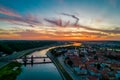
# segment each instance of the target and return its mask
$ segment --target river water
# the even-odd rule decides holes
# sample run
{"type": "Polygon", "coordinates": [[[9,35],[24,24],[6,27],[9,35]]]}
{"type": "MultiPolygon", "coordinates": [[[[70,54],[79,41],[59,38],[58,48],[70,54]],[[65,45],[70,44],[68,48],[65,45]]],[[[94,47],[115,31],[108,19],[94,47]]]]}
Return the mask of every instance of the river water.
{"type": "MultiPolygon", "coordinates": [[[[21,71],[20,75],[18,75],[16,80],[62,80],[62,78],[56,67],[53,63],[49,63],[45,64],[38,64],[28,65],[24,66],[24,65],[20,68],[22,68],[22,73],[21,71]]],[[[32,55],[36,57],[42,56],[46,56],[46,52],[50,49],[45,49],[43,50],[34,52],[27,56],[32,56],[32,55]]]]}
{"type": "MultiPolygon", "coordinates": [[[[16,80],[62,80],[62,78],[56,67],[53,63],[48,63],[46,64],[34,64],[31,66],[32,65],[28,65],[24,66],[24,65],[20,68],[22,68],[22,71],[20,75],[18,75],[16,80]]],[[[50,48],[39,51],[36,51],[30,54],[31,55],[26,55],[30,57],[32,56],[37,57],[46,57],[46,54],[49,49],[54,48],[56,47],[52,47],[50,48]]],[[[75,46],[81,45],[81,43],[77,44],[79,43],[72,44],[75,46]]],[[[61,46],[57,46],[60,47],[71,46],[69,45],[65,45],[61,46]]],[[[50,59],[47,59],[47,61],[50,61],[50,59]]]]}

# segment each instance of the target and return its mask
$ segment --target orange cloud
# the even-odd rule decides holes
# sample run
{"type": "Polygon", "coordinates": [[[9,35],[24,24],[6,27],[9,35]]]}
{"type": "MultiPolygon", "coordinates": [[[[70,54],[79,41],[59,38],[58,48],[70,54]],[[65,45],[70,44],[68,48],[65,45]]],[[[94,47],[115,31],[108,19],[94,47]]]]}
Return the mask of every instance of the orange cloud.
{"type": "Polygon", "coordinates": [[[102,40],[115,39],[117,40],[119,36],[120,38],[120,34],[116,35],[116,34],[109,35],[111,34],[105,34],[97,32],[87,32],[86,31],[82,32],[84,31],[80,32],[64,31],[57,31],[57,30],[55,31],[42,29],[38,30],[15,30],[17,31],[13,30],[15,31],[10,30],[12,31],[6,30],[2,30],[1,28],[0,33],[0,39],[19,39],[34,40],[102,40]]]}
{"type": "MultiPolygon", "coordinates": [[[[11,23],[16,25],[20,25],[24,27],[27,26],[33,27],[35,26],[39,26],[41,27],[37,30],[35,30],[35,28],[32,30],[14,30],[16,31],[4,30],[0,29],[0,39],[24,39],[41,40],[98,40],[115,39],[120,39],[119,36],[120,38],[120,28],[116,28],[115,26],[115,28],[111,30],[111,29],[106,30],[102,29],[92,28],[94,27],[85,26],[78,24],[79,18],[74,15],[71,15],[63,13],[61,14],[69,16],[75,19],[77,21],[74,23],[70,23],[70,21],[65,22],[64,20],[60,19],[49,19],[45,18],[44,21],[48,22],[53,25],[55,26],[53,27],[49,26],[49,25],[47,26],[51,27],[51,28],[47,30],[48,29],[42,29],[43,24],[42,23],[42,22],[38,20],[35,16],[30,15],[24,16],[20,15],[13,11],[8,9],[9,8],[6,8],[0,7],[0,14],[4,14],[9,16],[8,17],[2,16],[0,16],[0,21],[3,21],[11,23]],[[78,30],[80,31],[69,30],[68,32],[68,28],[70,28],[70,27],[74,28],[78,29],[76,28],[84,29],[84,31],[78,30]],[[59,29],[54,29],[57,27],[59,29]],[[67,28],[67,29],[65,28],[66,26],[67,28]],[[114,35],[111,35],[112,34],[114,35]]],[[[101,22],[101,20],[96,20],[99,22],[101,22]]],[[[46,23],[45,25],[47,25],[46,23]]]]}

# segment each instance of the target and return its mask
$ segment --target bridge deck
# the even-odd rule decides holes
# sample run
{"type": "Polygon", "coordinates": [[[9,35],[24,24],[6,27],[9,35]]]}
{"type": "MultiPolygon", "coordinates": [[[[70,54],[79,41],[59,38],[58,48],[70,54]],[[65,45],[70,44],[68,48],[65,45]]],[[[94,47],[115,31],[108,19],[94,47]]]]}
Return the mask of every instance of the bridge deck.
{"type": "Polygon", "coordinates": [[[25,57],[27,58],[21,57],[23,58],[16,58],[19,59],[31,59],[31,58],[35,59],[44,58],[50,58],[48,57],[25,57]]]}
{"type": "Polygon", "coordinates": [[[36,62],[30,63],[32,62],[22,63],[23,64],[41,64],[52,63],[51,61],[49,62],[36,62]]]}
{"type": "Polygon", "coordinates": [[[52,63],[52,61],[48,58],[50,57],[26,57],[17,59],[16,60],[21,63],[26,65],[27,64],[39,64],[52,63]]]}

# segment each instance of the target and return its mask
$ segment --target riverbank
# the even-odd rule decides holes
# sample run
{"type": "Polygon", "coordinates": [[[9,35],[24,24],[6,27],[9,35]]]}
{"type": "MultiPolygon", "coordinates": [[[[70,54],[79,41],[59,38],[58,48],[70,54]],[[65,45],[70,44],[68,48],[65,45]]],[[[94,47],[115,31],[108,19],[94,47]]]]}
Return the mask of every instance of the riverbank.
{"type": "MultiPolygon", "coordinates": [[[[82,79],[86,80],[82,77],[81,76],[77,76],[74,72],[74,71],[71,70],[70,66],[68,66],[64,63],[63,56],[64,55],[60,55],[59,50],[57,54],[56,52],[56,55],[53,55],[50,51],[53,49],[57,50],[57,48],[66,47],[71,47],[75,45],[70,46],[72,45],[67,45],[69,46],[59,46],[61,47],[58,46],[53,48],[49,50],[47,54],[49,56],[47,57],[51,57],[50,58],[56,66],[61,74],[65,79],[66,80],[84,80],[82,79]]],[[[78,44],[77,46],[75,44],[76,49],[77,48],[78,44]]],[[[81,43],[80,45],[82,45],[81,43]]],[[[61,54],[62,54],[62,53],[61,52],[61,54]]]]}
{"type": "Polygon", "coordinates": [[[26,55],[28,55],[28,54],[33,52],[36,51],[48,48],[54,46],[58,45],[56,44],[52,45],[36,48],[32,49],[30,49],[26,50],[15,53],[7,56],[1,57],[0,58],[0,68],[1,68],[10,63],[11,61],[26,55]]]}
{"type": "MultiPolygon", "coordinates": [[[[20,75],[19,74],[16,80],[63,80],[62,77],[59,72],[57,68],[54,63],[51,63],[47,64],[40,64],[28,65],[20,67],[22,68],[22,71],[20,75]]],[[[37,57],[42,56],[46,56],[47,51],[51,48],[47,48],[49,49],[45,49],[40,51],[36,51],[26,56],[31,56],[32,55],[37,57]]],[[[42,58],[41,60],[43,60],[42,58]]],[[[46,59],[45,61],[47,61],[46,59]]]]}
{"type": "Polygon", "coordinates": [[[21,68],[20,68],[22,64],[21,64],[17,62],[12,62],[8,64],[0,69],[0,80],[16,80],[17,74],[18,76],[21,72],[21,68]]]}
{"type": "Polygon", "coordinates": [[[14,54],[11,54],[11,55],[0,58],[0,68],[4,67],[5,66],[11,62],[11,60],[13,60],[17,58],[21,57],[32,52],[33,52],[39,48],[34,48],[36,49],[23,50],[25,51],[18,52],[14,54]]]}
{"type": "MultiPolygon", "coordinates": [[[[22,57],[22,56],[27,55],[30,53],[34,52],[34,51],[42,50],[42,49],[45,49],[54,46],[53,44],[52,46],[46,46],[47,47],[35,48],[35,49],[25,50],[25,51],[22,51],[15,54],[13,54],[9,56],[6,56],[6,57],[0,59],[0,60],[2,60],[2,62],[0,62],[0,63],[3,63],[3,65],[2,66],[0,66],[2,71],[3,70],[1,73],[5,73],[3,72],[4,70],[6,71],[9,71],[4,69],[6,66],[8,66],[11,61],[17,58],[22,57]],[[3,61],[7,59],[7,61],[3,61]],[[5,66],[3,67],[3,66],[5,66]],[[8,64],[8,65],[7,65],[8,64]]],[[[71,79],[71,77],[69,75],[65,70],[64,68],[62,68],[62,65],[59,63],[59,61],[57,61],[57,59],[56,60],[52,60],[56,66],[61,75],[61,76],[63,78],[63,80],[73,80],[73,79],[71,79]],[[54,61],[55,61],[55,62],[54,61]]],[[[11,79],[8,79],[8,78],[7,79],[5,78],[5,80],[14,80],[14,78],[11,79]]],[[[0,79],[0,80],[4,80],[4,79],[0,79]]],[[[16,74],[16,77],[18,74],[16,74]]],[[[11,73],[11,74],[13,74],[11,73]]],[[[54,58],[53,59],[54,59],[54,58]]],[[[12,72],[12,71],[11,71],[12,72]]],[[[7,74],[6,74],[7,75],[7,74]]],[[[14,75],[13,76],[14,76],[14,75]]],[[[10,76],[11,77],[11,76],[10,76]]],[[[3,77],[2,77],[3,78],[3,77]]]]}
{"type": "Polygon", "coordinates": [[[61,75],[63,79],[64,80],[73,80],[73,79],[69,74],[60,63],[57,58],[54,57],[50,52],[49,50],[46,54],[52,61],[56,66],[61,75]]]}

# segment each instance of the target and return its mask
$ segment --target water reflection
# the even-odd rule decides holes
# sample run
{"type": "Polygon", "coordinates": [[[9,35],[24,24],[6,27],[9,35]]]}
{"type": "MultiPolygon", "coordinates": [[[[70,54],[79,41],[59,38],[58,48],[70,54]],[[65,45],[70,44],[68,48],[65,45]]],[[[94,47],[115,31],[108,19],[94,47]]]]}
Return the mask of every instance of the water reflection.
{"type": "MultiPolygon", "coordinates": [[[[49,63],[45,64],[33,64],[33,66],[29,65],[24,66],[23,64],[22,68],[22,73],[18,76],[16,80],[62,80],[62,78],[57,69],[53,63],[49,63]]],[[[26,56],[28,57],[32,57],[30,56],[39,57],[46,57],[46,53],[49,49],[57,47],[56,45],[55,47],[53,47],[39,51],[36,51],[29,55],[26,56]]],[[[63,45],[61,46],[57,46],[59,47],[72,46],[70,45],[63,45]]],[[[40,59],[36,60],[34,61],[40,61],[40,59]]],[[[44,60],[43,58],[42,61],[44,60]]],[[[50,60],[49,58],[48,60],[50,60]]]]}
{"type": "Polygon", "coordinates": [[[32,68],[31,65],[27,65],[26,67],[24,66],[22,66],[22,73],[18,76],[16,80],[62,80],[62,79],[59,73],[53,63],[49,63],[51,64],[35,64],[32,68]]]}
{"type": "MultiPolygon", "coordinates": [[[[46,64],[38,64],[28,65],[24,66],[24,65],[20,68],[22,68],[22,71],[20,75],[18,76],[16,80],[62,80],[62,78],[57,69],[53,63],[48,63],[46,64]]],[[[49,49],[45,49],[45,50],[33,52],[32,54],[26,56],[29,57],[33,56],[36,57],[44,57],[42,56],[46,57],[46,53],[48,50],[49,49]]],[[[37,62],[44,61],[44,59],[35,59],[34,62],[37,62]]],[[[45,60],[50,61],[50,59],[48,58],[45,60]]],[[[30,60],[28,59],[28,61],[32,61],[30,60]]],[[[20,59],[19,60],[20,62],[20,59]]]]}
{"type": "Polygon", "coordinates": [[[50,49],[43,49],[45,50],[37,51],[36,51],[29,55],[26,56],[30,57],[32,56],[37,57],[46,57],[46,52],[50,49]]]}

